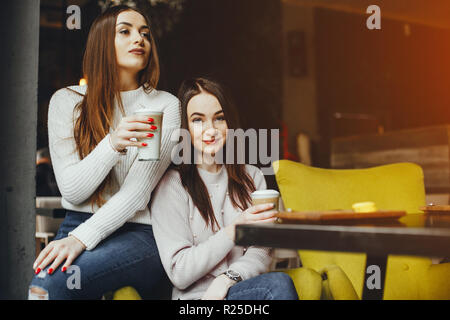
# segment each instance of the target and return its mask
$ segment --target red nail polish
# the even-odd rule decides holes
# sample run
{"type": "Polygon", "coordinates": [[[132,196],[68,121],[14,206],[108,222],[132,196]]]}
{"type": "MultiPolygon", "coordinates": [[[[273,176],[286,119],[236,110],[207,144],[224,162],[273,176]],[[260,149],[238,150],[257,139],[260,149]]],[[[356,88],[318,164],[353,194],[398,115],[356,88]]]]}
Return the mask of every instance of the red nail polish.
{"type": "Polygon", "coordinates": [[[51,268],[49,269],[48,270],[48,274],[52,274],[53,273],[53,269],[51,268]]]}
{"type": "Polygon", "coordinates": [[[65,265],[62,269],[62,272],[64,272],[68,269],[67,268],[65,265]]]}
{"type": "Polygon", "coordinates": [[[145,146],[143,147],[147,146],[147,143],[142,143],[142,146],[145,146]]]}
{"type": "Polygon", "coordinates": [[[156,126],[152,125],[151,128],[152,130],[156,130],[158,128],[156,126]]]}
{"type": "Polygon", "coordinates": [[[41,269],[39,268],[38,267],[35,271],[35,275],[36,274],[40,273],[41,269]]]}
{"type": "Polygon", "coordinates": [[[154,122],[154,119],[152,118],[148,118],[148,122],[154,122]]]}
{"type": "Polygon", "coordinates": [[[151,133],[149,133],[148,132],[147,137],[152,137],[155,135],[151,133]]]}

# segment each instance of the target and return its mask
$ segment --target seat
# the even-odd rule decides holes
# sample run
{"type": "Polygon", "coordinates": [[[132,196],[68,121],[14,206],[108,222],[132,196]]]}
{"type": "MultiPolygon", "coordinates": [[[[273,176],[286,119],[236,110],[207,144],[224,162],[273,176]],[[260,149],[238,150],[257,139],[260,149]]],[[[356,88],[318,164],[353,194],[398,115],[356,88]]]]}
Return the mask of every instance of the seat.
{"type": "MultiPolygon", "coordinates": [[[[277,181],[285,207],[297,211],[314,211],[340,209],[350,210],[353,203],[373,200],[379,210],[403,210],[410,214],[418,214],[419,207],[425,204],[423,173],[420,166],[410,163],[399,163],[364,169],[324,169],[312,167],[288,160],[275,161],[273,166],[277,181]]],[[[298,250],[302,265],[301,269],[286,270],[295,283],[300,298],[309,299],[331,297],[326,291],[334,288],[333,299],[360,299],[363,291],[366,257],[365,253],[353,253],[298,250]],[[326,269],[333,270],[334,275],[325,281],[319,277],[326,269]],[[337,286],[333,281],[342,284],[337,286]]],[[[431,259],[427,257],[389,255],[388,259],[383,300],[407,299],[450,299],[450,263],[432,264],[431,259]]]]}
{"type": "Polygon", "coordinates": [[[112,300],[142,300],[141,296],[139,294],[133,287],[129,286],[118,289],[114,292],[112,300]]]}

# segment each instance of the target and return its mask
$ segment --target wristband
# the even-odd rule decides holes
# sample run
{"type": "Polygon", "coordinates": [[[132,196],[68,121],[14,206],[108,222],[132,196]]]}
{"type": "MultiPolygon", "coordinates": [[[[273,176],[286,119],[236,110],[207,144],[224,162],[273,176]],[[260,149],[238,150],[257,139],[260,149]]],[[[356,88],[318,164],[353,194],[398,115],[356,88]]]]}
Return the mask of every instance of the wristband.
{"type": "Polygon", "coordinates": [[[242,278],[239,273],[232,270],[228,270],[222,274],[224,274],[226,276],[230,279],[236,282],[238,282],[242,281],[242,278]]]}

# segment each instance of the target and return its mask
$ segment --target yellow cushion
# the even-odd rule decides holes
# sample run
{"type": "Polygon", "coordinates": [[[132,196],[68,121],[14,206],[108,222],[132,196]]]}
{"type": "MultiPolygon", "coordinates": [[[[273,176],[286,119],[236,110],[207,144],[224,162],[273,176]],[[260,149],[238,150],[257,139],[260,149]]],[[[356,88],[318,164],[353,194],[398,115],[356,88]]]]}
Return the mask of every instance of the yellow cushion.
{"type": "Polygon", "coordinates": [[[116,290],[114,293],[113,300],[142,300],[141,296],[139,294],[133,287],[129,286],[116,290]]]}
{"type": "Polygon", "coordinates": [[[298,295],[300,300],[319,300],[321,296],[322,288],[322,278],[320,274],[314,270],[307,268],[298,268],[294,269],[282,270],[286,273],[291,277],[293,281],[298,295]]]}
{"type": "MultiPolygon", "coordinates": [[[[287,160],[279,160],[273,165],[277,181],[285,207],[297,211],[311,211],[340,209],[351,210],[354,203],[358,202],[373,201],[378,210],[405,210],[408,214],[417,213],[419,207],[425,205],[425,196],[422,169],[417,165],[409,163],[400,163],[365,169],[340,170],[315,168],[287,160]]],[[[432,283],[424,283],[423,279],[438,279],[447,280],[450,274],[450,264],[437,265],[431,265],[431,259],[423,257],[397,256],[390,255],[388,261],[385,286],[384,299],[450,299],[450,280],[442,286],[432,283]]],[[[339,253],[333,252],[300,250],[299,253],[303,266],[314,270],[318,272],[324,268],[333,265],[339,266],[350,280],[360,298],[363,291],[366,255],[362,253],[339,253]]]]}
{"type": "Polygon", "coordinates": [[[329,265],[320,272],[322,275],[326,275],[324,282],[324,295],[323,295],[326,299],[341,300],[358,300],[359,298],[350,280],[339,266],[335,265],[329,265]]]}

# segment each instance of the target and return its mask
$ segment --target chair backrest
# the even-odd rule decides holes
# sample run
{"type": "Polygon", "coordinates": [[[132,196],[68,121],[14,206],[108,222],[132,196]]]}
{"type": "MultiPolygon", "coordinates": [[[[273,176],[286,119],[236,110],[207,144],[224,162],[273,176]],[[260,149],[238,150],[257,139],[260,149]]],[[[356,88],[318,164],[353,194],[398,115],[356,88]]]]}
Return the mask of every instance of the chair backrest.
{"type": "MultiPolygon", "coordinates": [[[[374,201],[378,210],[404,210],[410,214],[420,212],[419,207],[425,205],[425,191],[423,177],[423,172],[420,166],[410,163],[399,163],[364,169],[324,169],[311,167],[295,162],[287,160],[281,160],[273,163],[277,182],[285,207],[290,208],[294,211],[312,211],[342,209],[350,210],[354,202],[374,201]]],[[[299,254],[303,265],[317,271],[327,265],[334,264],[339,265],[344,271],[352,282],[357,292],[361,295],[362,291],[364,278],[365,254],[343,253],[335,253],[320,251],[310,251],[300,250],[299,254]]]]}
{"type": "Polygon", "coordinates": [[[419,213],[419,207],[425,205],[425,192],[422,169],[418,165],[410,163],[399,163],[364,169],[325,169],[310,167],[297,162],[286,160],[274,161],[274,169],[278,185],[286,208],[290,208],[295,211],[309,211],[342,209],[349,210],[354,202],[374,201],[379,210],[404,210],[410,213],[419,213]]]}

